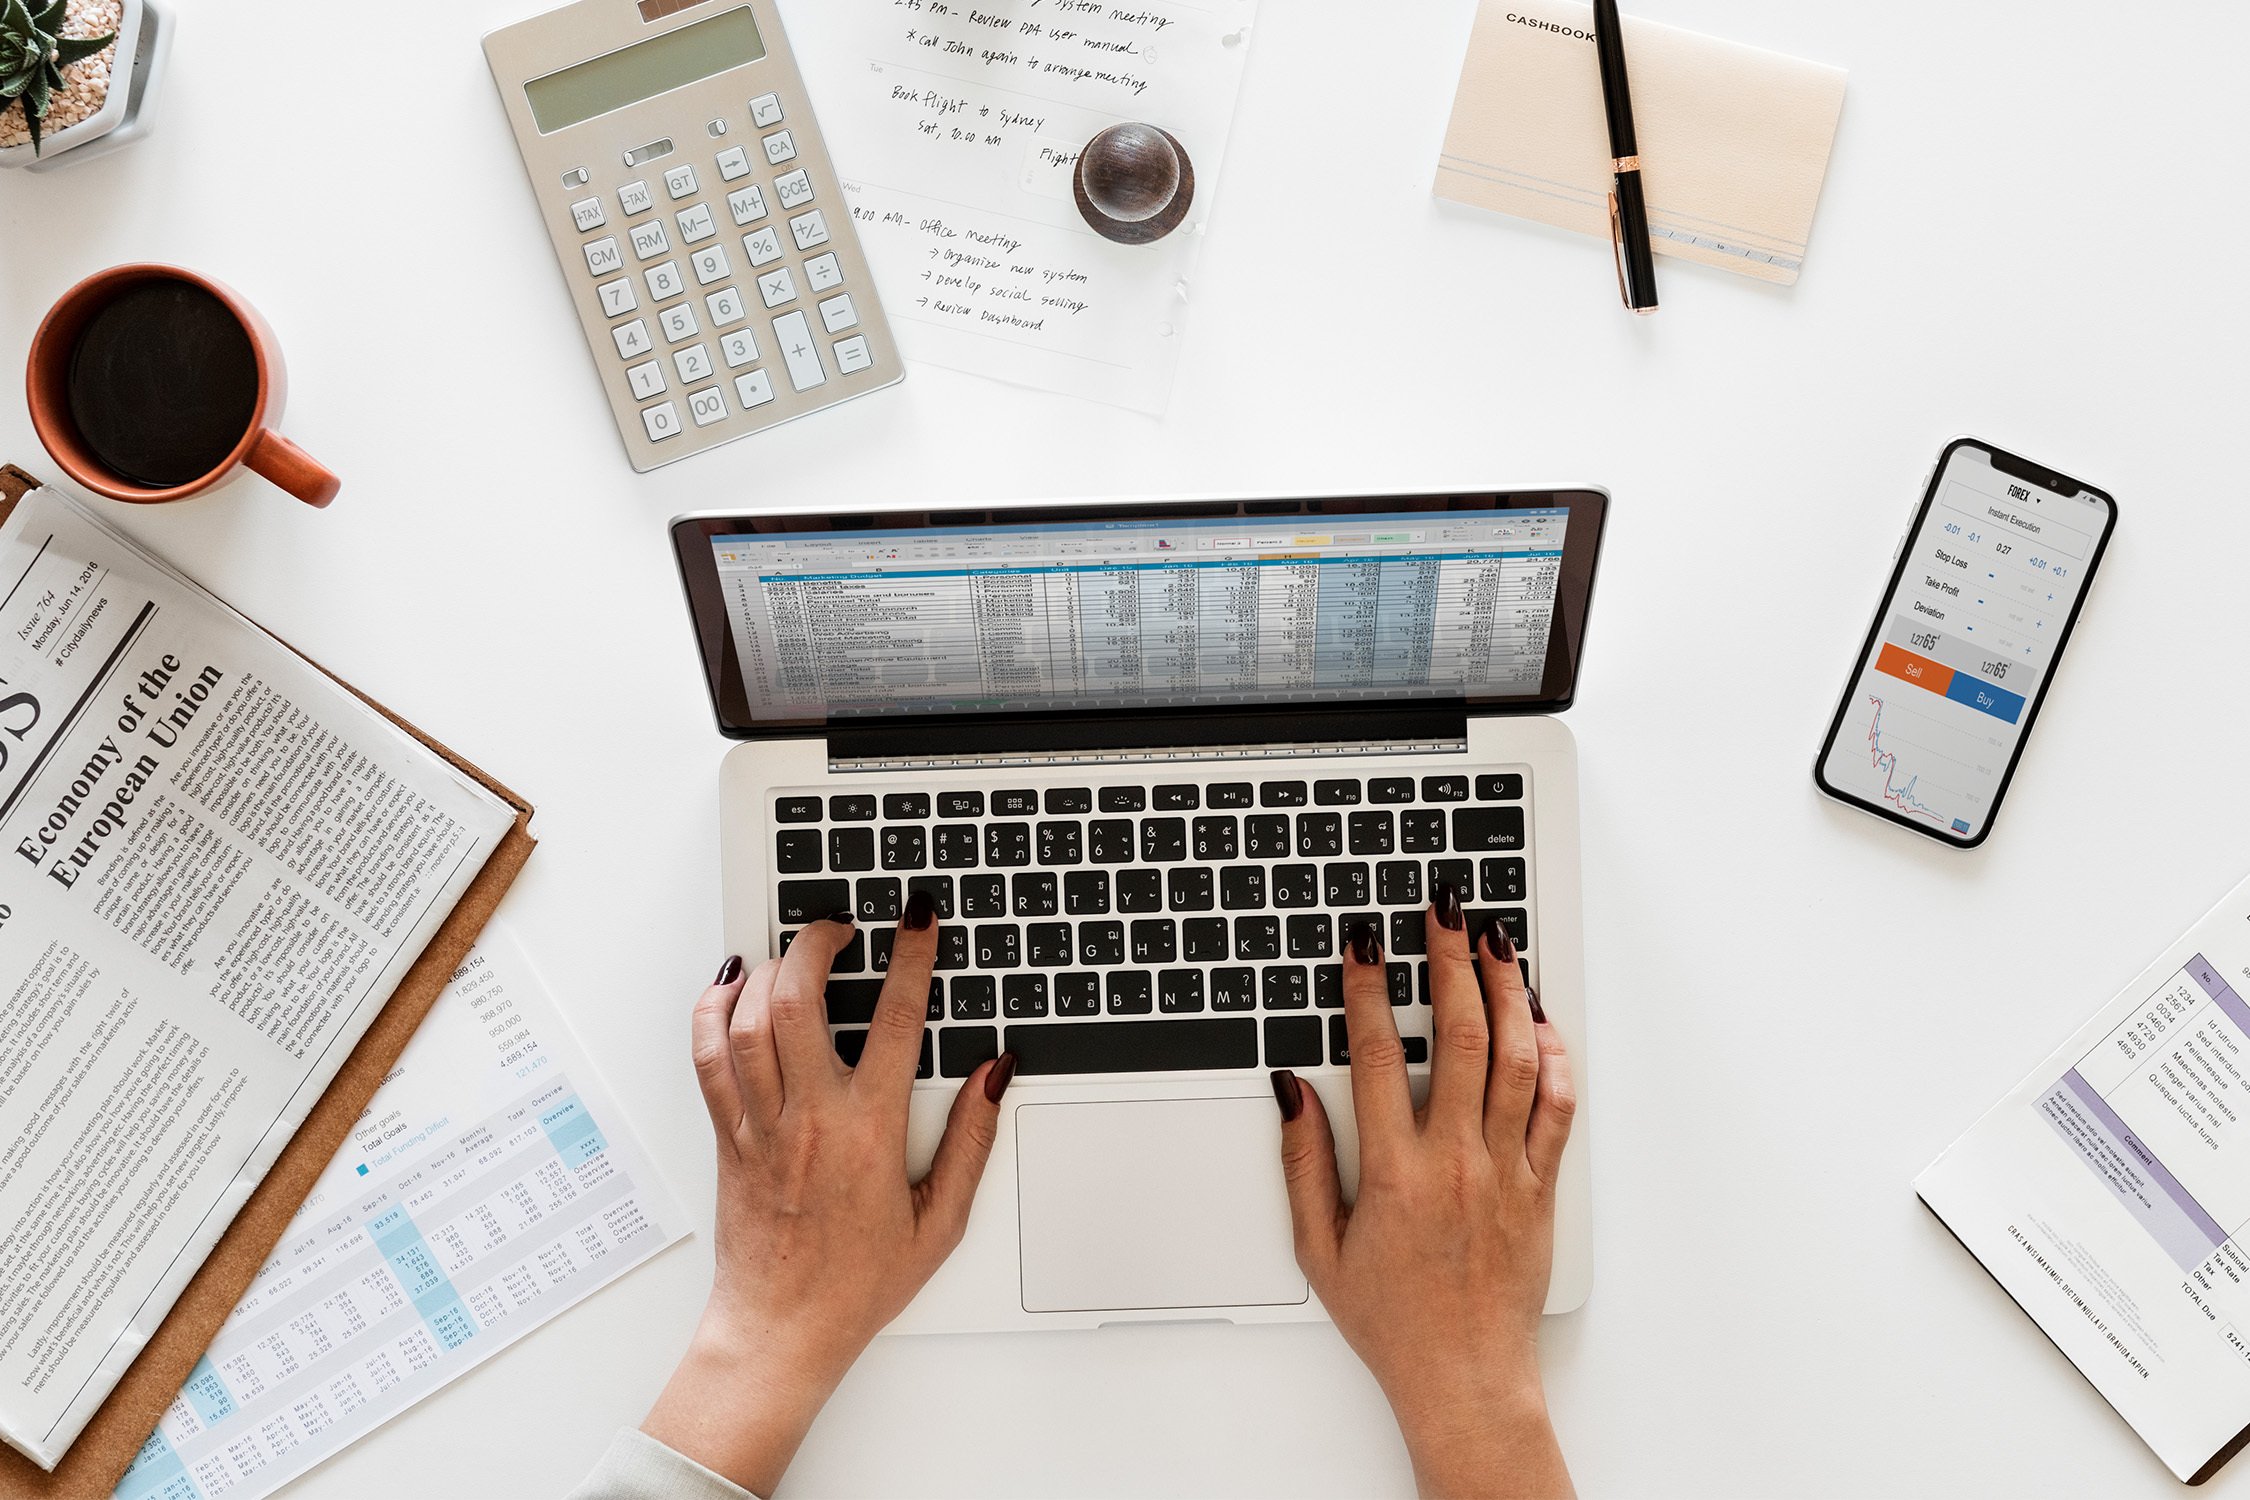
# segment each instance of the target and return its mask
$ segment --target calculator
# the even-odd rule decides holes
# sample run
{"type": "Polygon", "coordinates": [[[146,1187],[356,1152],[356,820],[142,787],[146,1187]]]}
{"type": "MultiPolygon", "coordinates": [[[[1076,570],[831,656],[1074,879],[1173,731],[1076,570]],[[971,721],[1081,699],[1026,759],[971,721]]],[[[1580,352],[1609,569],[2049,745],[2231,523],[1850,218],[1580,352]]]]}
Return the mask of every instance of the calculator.
{"type": "Polygon", "coordinates": [[[904,371],[773,0],[582,0],[486,36],[483,45],[632,464],[640,473],[899,381],[904,371]]]}

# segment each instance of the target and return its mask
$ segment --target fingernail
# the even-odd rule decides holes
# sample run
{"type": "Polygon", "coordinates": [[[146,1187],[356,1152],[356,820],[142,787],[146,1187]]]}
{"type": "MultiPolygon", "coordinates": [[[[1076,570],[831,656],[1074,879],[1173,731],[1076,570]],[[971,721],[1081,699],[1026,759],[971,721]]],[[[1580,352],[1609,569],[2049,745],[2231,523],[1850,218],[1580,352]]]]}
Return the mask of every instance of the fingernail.
{"type": "Polygon", "coordinates": [[[1000,1055],[986,1076],[984,1090],[988,1102],[998,1104],[1006,1092],[1017,1070],[1017,1057],[1012,1051],[1000,1055]]]}
{"type": "Polygon", "coordinates": [[[1365,966],[1372,966],[1382,962],[1383,948],[1380,937],[1373,923],[1361,923],[1356,926],[1350,937],[1353,954],[1358,963],[1365,966]]]}
{"type": "Polygon", "coordinates": [[[1463,930],[1464,921],[1459,892],[1451,883],[1439,883],[1433,893],[1433,905],[1441,926],[1449,930],[1463,930]]]}
{"type": "Polygon", "coordinates": [[[1527,988],[1527,999],[1532,1017],[1536,1023],[1545,1024],[1547,1020],[1539,999],[1536,989],[1527,988]]]}
{"type": "Polygon", "coordinates": [[[934,898],[928,891],[917,891],[910,896],[902,915],[901,924],[906,930],[923,931],[930,927],[935,918],[934,898]]]}
{"type": "Polygon", "coordinates": [[[721,986],[731,984],[741,976],[743,965],[740,956],[730,956],[725,961],[718,973],[714,983],[721,986]]]}
{"type": "Polygon", "coordinates": [[[1495,959],[1503,963],[1513,962],[1516,957],[1516,949],[1511,936],[1503,924],[1496,922],[1486,930],[1485,941],[1495,959]]]}
{"type": "Polygon", "coordinates": [[[1293,1123],[1301,1114],[1303,1107],[1302,1083],[1291,1070],[1274,1070],[1269,1077],[1284,1124],[1293,1123]]]}
{"type": "Polygon", "coordinates": [[[847,907],[830,913],[824,920],[830,921],[849,926],[854,924],[856,920],[856,915],[853,909],[847,907]]]}

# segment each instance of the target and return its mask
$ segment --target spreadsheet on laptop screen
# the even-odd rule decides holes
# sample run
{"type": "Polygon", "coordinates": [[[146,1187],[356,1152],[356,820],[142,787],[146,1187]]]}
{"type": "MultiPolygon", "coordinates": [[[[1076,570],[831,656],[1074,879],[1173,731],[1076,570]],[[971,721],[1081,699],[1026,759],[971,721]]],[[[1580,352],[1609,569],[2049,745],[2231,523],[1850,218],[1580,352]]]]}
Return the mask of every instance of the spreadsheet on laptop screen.
{"type": "Polygon", "coordinates": [[[1545,671],[1569,513],[1560,508],[1282,519],[1160,519],[716,536],[711,543],[748,703],[759,720],[947,712],[1074,711],[1411,697],[1472,698],[1537,693],[1545,671]]]}

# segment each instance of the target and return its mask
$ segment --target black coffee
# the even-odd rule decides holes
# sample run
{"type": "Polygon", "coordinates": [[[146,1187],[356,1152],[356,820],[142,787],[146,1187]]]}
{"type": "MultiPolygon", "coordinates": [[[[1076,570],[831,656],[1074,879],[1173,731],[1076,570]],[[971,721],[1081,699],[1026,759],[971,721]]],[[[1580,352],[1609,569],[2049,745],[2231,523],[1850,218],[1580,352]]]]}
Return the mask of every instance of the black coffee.
{"type": "Polygon", "coordinates": [[[224,301],[200,287],[175,280],[134,285],[96,313],[81,333],[72,355],[69,377],[70,415],[88,449],[114,474],[147,488],[170,488],[202,478],[224,463],[253,422],[258,392],[257,365],[249,335],[224,301]]]}

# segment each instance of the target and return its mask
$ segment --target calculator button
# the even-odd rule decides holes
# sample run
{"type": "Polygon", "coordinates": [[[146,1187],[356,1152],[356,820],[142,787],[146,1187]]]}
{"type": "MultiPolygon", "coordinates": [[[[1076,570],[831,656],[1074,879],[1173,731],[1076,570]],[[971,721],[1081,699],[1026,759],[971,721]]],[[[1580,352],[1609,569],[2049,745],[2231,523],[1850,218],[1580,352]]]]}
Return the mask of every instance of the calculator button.
{"type": "Polygon", "coordinates": [[[754,123],[763,128],[780,123],[783,117],[783,108],[777,93],[770,92],[752,100],[749,105],[754,123]]]}
{"type": "Polygon", "coordinates": [[[636,319],[611,331],[620,356],[629,359],[648,353],[654,346],[644,319],[636,319]]]}
{"type": "Polygon", "coordinates": [[[750,185],[730,194],[727,201],[736,226],[748,225],[766,216],[769,211],[761,188],[756,185],[750,185]]]}
{"type": "Polygon", "coordinates": [[[653,205],[653,198],[646,181],[635,181],[620,188],[618,192],[619,201],[625,213],[630,216],[648,211],[653,205]]]}
{"type": "Polygon", "coordinates": [[[699,427],[710,426],[726,417],[726,409],[722,393],[716,386],[690,394],[688,399],[691,416],[699,427]]]}
{"type": "Polygon", "coordinates": [[[631,277],[620,277],[597,288],[605,313],[613,318],[635,311],[639,304],[631,277]]]}
{"type": "Polygon", "coordinates": [[[846,375],[868,368],[872,363],[872,357],[866,337],[860,336],[842,341],[835,346],[835,353],[839,370],[846,375]]]}
{"type": "Polygon", "coordinates": [[[774,320],[774,331],[794,388],[802,392],[824,384],[827,378],[818,356],[817,347],[804,312],[795,312],[774,320]]]}
{"type": "Polygon", "coordinates": [[[829,252],[805,262],[808,284],[815,293],[826,291],[842,284],[844,278],[836,254],[829,252]]]}
{"type": "Polygon", "coordinates": [[[677,262],[667,262],[660,266],[649,269],[645,274],[650,294],[654,300],[661,302],[680,295],[685,286],[677,262]]]}
{"type": "Polygon", "coordinates": [[[607,221],[606,213],[599,199],[589,198],[573,204],[572,212],[577,228],[583,233],[602,227],[607,221]]]}
{"type": "Polygon", "coordinates": [[[636,226],[631,230],[631,238],[638,257],[645,261],[670,250],[670,242],[663,222],[652,220],[636,226]]]}
{"type": "Polygon", "coordinates": [[[730,286],[705,298],[712,325],[717,328],[739,321],[745,316],[745,308],[738,288],[730,286]]]}
{"type": "Polygon", "coordinates": [[[724,181],[733,182],[749,174],[751,169],[747,153],[744,148],[738,146],[719,153],[717,163],[724,181]]]}
{"type": "Polygon", "coordinates": [[[666,390],[667,383],[660,363],[652,360],[627,370],[629,382],[637,400],[646,400],[666,390]]]}
{"type": "Polygon", "coordinates": [[[697,322],[689,304],[683,302],[665,310],[660,314],[659,321],[669,343],[676,343],[693,336],[699,331],[697,322]]]}
{"type": "Polygon", "coordinates": [[[764,138],[763,145],[770,165],[779,166],[796,158],[797,152],[791,131],[780,130],[764,138]]]}
{"type": "Polygon", "coordinates": [[[858,319],[852,299],[847,293],[828,299],[818,305],[825,329],[831,333],[840,332],[855,325],[858,319]]]}
{"type": "Polygon", "coordinates": [[[784,210],[792,210],[801,207],[812,199],[814,195],[808,172],[800,168],[776,180],[775,185],[778,198],[784,210]]]}
{"type": "Polygon", "coordinates": [[[650,441],[660,441],[679,434],[681,428],[677,409],[673,403],[667,402],[658,406],[646,409],[641,414],[650,441]]]}
{"type": "Polygon", "coordinates": [[[828,242],[831,236],[822,211],[814,210],[789,220],[797,248],[801,251],[808,250],[828,242]]]}
{"type": "Polygon", "coordinates": [[[768,265],[782,258],[783,250],[777,230],[770,226],[742,238],[745,250],[753,267],[768,265]]]}
{"type": "Polygon", "coordinates": [[[673,356],[675,367],[683,383],[691,383],[709,378],[715,370],[706,346],[696,345],[675,352],[673,356]]]}
{"type": "Polygon", "coordinates": [[[681,212],[676,216],[683,243],[691,245],[711,237],[718,232],[710,210],[706,205],[699,204],[689,209],[681,212]]]}
{"type": "Polygon", "coordinates": [[[597,276],[609,274],[623,268],[618,241],[612,236],[584,245],[583,251],[590,271],[597,276]]]}
{"type": "Polygon", "coordinates": [[[770,308],[782,305],[794,299],[797,295],[793,277],[786,266],[767,273],[758,279],[759,290],[765,306],[770,308]]]}
{"type": "Polygon", "coordinates": [[[760,356],[753,334],[747,328],[726,335],[719,340],[721,354],[729,368],[739,368],[756,362],[760,356]]]}
{"type": "Polygon", "coordinates": [[[691,260],[699,285],[707,286],[727,278],[731,273],[731,267],[723,247],[713,246],[694,253],[691,260]]]}
{"type": "Polygon", "coordinates": [[[735,385],[739,402],[746,411],[771,402],[774,398],[770,372],[759,370],[736,378],[735,385]]]}
{"type": "Polygon", "coordinates": [[[667,171],[663,176],[669,195],[675,200],[695,195],[699,186],[693,166],[684,164],[667,171]]]}

